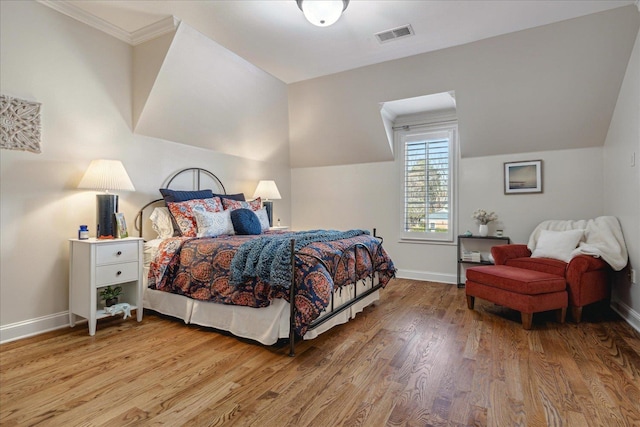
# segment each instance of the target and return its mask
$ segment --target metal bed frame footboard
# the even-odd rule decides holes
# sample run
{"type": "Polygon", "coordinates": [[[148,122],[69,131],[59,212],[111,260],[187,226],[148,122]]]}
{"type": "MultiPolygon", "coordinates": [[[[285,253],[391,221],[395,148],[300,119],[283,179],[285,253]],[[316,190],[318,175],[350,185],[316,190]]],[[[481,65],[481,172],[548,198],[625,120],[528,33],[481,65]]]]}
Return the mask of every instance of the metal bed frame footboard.
{"type": "Polygon", "coordinates": [[[296,265],[295,267],[296,257],[303,257],[312,258],[319,262],[330,273],[332,281],[334,282],[340,263],[345,263],[345,269],[347,261],[346,255],[352,250],[354,254],[354,272],[355,276],[353,284],[354,288],[354,298],[342,304],[338,308],[334,307],[334,300],[335,289],[333,290],[330,307],[331,311],[317,318],[308,326],[308,330],[312,330],[346,310],[376,291],[382,288],[381,283],[374,284],[377,267],[376,260],[382,248],[383,237],[376,236],[376,230],[374,227],[373,232],[373,237],[380,239],[373,254],[366,245],[360,243],[356,243],[346,248],[338,260],[335,265],[335,271],[332,272],[325,262],[317,256],[299,251],[295,251],[295,239],[291,239],[290,243],[291,253],[291,282],[289,292],[290,315],[289,334],[289,357],[295,357],[295,323],[296,311],[295,300],[296,290],[295,277],[296,265]],[[359,282],[357,269],[358,249],[363,249],[371,263],[371,273],[365,277],[371,279],[372,287],[358,295],[357,284],[359,282]]]}

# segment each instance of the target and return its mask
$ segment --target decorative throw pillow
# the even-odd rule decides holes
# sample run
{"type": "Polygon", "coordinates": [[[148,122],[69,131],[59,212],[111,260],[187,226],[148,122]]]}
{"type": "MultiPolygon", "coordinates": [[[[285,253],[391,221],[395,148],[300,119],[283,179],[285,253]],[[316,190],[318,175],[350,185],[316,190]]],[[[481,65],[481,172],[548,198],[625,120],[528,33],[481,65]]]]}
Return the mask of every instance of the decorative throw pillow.
{"type": "Polygon", "coordinates": [[[215,194],[214,192],[213,196],[215,197],[219,197],[224,200],[225,199],[227,199],[239,201],[246,201],[244,193],[230,194],[215,194]]]}
{"type": "Polygon", "coordinates": [[[205,190],[201,190],[187,191],[181,190],[161,189],[159,190],[163,197],[166,203],[175,202],[180,202],[197,199],[208,199],[214,197],[212,190],[209,189],[205,190]]]}
{"type": "Polygon", "coordinates": [[[571,259],[571,252],[576,248],[584,233],[584,229],[577,229],[573,230],[561,231],[542,230],[539,236],[531,258],[549,258],[561,260],[568,263],[571,259]]]}
{"type": "Polygon", "coordinates": [[[220,212],[209,212],[205,211],[200,208],[193,209],[197,225],[197,237],[214,237],[222,235],[230,235],[234,234],[234,229],[229,210],[220,212]]]}
{"type": "MultiPolygon", "coordinates": [[[[204,190],[173,190],[166,188],[161,188],[159,190],[164,199],[166,205],[168,206],[168,203],[180,202],[197,199],[206,199],[214,197],[212,190],[208,189],[204,190]]],[[[173,216],[171,216],[172,224],[174,232],[173,231],[173,236],[180,236],[181,234],[180,228],[176,222],[173,216]]]]}
{"type": "Polygon", "coordinates": [[[265,208],[263,208],[256,211],[255,212],[256,216],[257,216],[261,225],[262,232],[266,231],[270,229],[268,214],[265,208]]]}
{"type": "Polygon", "coordinates": [[[241,208],[230,210],[231,218],[235,232],[239,235],[257,235],[261,234],[262,230],[260,222],[255,212],[250,209],[241,208]]]}
{"type": "Polygon", "coordinates": [[[217,198],[197,199],[180,202],[173,202],[168,203],[169,210],[175,222],[178,226],[180,232],[183,237],[196,237],[197,233],[197,226],[194,214],[194,209],[200,209],[209,212],[219,212],[223,210],[221,200],[217,198]]]}
{"type": "Polygon", "coordinates": [[[253,211],[256,211],[262,208],[262,204],[260,196],[259,197],[251,201],[241,201],[229,199],[222,199],[223,205],[225,210],[228,209],[232,210],[237,209],[249,209],[253,211]]]}
{"type": "Polygon", "coordinates": [[[167,207],[156,207],[153,211],[149,218],[152,224],[152,228],[158,234],[158,238],[162,239],[166,239],[172,237],[174,233],[174,228],[172,222],[171,215],[167,207]]]}

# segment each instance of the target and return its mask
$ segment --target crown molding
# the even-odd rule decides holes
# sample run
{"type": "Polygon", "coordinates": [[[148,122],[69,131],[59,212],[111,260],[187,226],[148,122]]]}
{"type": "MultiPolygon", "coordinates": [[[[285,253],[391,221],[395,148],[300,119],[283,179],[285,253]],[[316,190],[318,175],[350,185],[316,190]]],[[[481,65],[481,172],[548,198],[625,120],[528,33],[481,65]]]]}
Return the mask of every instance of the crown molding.
{"type": "Polygon", "coordinates": [[[131,40],[130,44],[134,45],[134,46],[156,38],[173,31],[178,27],[180,21],[176,16],[171,15],[147,26],[130,33],[131,40]]]}
{"type": "Polygon", "coordinates": [[[54,1],[52,0],[37,0],[37,2],[92,27],[112,36],[133,46],[137,45],[175,30],[179,24],[180,20],[173,16],[169,16],[161,20],[133,32],[129,32],[102,19],[82,9],[67,1],[63,0],[54,1]]]}

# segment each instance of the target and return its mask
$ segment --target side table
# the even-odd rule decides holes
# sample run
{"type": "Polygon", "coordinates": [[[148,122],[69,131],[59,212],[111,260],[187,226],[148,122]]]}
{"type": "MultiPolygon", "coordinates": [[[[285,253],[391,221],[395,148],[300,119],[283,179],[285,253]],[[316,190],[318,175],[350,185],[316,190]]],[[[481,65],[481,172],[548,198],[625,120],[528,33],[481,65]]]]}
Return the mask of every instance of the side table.
{"type": "Polygon", "coordinates": [[[478,265],[492,265],[493,262],[486,260],[472,261],[463,259],[464,241],[468,239],[474,239],[476,244],[481,244],[490,248],[495,245],[495,242],[500,242],[497,244],[508,244],[512,242],[508,236],[489,236],[463,235],[457,235],[457,285],[459,288],[464,287],[464,283],[461,280],[461,275],[463,264],[478,265]],[[494,242],[494,245],[489,243],[494,242]]]}

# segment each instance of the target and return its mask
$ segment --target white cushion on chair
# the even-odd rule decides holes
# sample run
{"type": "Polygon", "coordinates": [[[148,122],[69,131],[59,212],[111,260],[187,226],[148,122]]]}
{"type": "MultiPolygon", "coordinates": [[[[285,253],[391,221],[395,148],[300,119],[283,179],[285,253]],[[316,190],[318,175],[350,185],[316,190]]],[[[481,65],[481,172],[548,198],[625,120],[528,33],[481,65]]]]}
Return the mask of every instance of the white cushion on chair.
{"type": "Polygon", "coordinates": [[[536,246],[531,255],[532,258],[549,258],[561,260],[568,263],[571,259],[571,254],[577,246],[584,234],[584,229],[572,229],[574,230],[561,231],[541,230],[536,246]]]}

